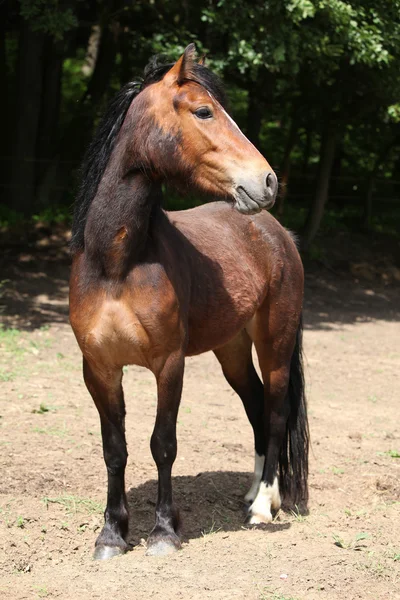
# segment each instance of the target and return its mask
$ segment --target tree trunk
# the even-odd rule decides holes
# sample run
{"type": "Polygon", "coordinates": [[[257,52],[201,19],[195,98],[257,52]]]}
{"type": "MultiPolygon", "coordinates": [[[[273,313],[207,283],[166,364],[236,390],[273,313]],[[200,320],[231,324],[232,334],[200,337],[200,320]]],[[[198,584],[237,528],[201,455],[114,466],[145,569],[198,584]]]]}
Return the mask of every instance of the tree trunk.
{"type": "Polygon", "coordinates": [[[60,105],[63,53],[63,44],[55,42],[52,38],[47,38],[45,46],[44,71],[42,101],[39,124],[39,130],[36,151],[36,156],[38,161],[36,174],[37,180],[36,198],[43,205],[47,205],[50,201],[48,195],[49,189],[46,194],[43,184],[44,180],[47,179],[46,175],[51,167],[51,163],[56,148],[60,105]]]}
{"type": "Polygon", "coordinates": [[[19,44],[19,54],[17,74],[17,94],[14,130],[13,157],[9,182],[8,204],[15,209],[29,215],[32,210],[34,201],[36,170],[36,148],[42,95],[43,65],[42,57],[44,46],[45,35],[31,31],[29,24],[22,19],[19,44]]]}
{"type": "Polygon", "coordinates": [[[49,173],[51,181],[44,181],[44,186],[47,190],[49,186],[53,188],[52,197],[55,203],[61,202],[67,188],[71,188],[71,175],[74,168],[74,159],[78,164],[81,159],[92,135],[93,125],[99,107],[108,88],[115,62],[118,47],[119,23],[104,24],[101,33],[97,57],[92,76],[87,89],[68,128],[59,144],[59,150],[49,173]]]}
{"type": "Polygon", "coordinates": [[[307,252],[316,235],[320,226],[328,196],[330,179],[335,152],[337,133],[334,123],[330,122],[327,126],[322,136],[320,150],[320,155],[315,192],[311,206],[309,210],[303,232],[302,248],[307,252]]]}
{"type": "Polygon", "coordinates": [[[108,86],[115,63],[118,46],[118,40],[120,32],[120,28],[119,23],[115,22],[106,23],[102,26],[97,56],[94,69],[84,99],[86,102],[88,99],[92,109],[96,109],[103,98],[108,86]]]}
{"type": "Polygon", "coordinates": [[[248,87],[248,103],[246,127],[247,138],[259,149],[260,145],[260,134],[262,122],[263,112],[262,108],[259,102],[255,84],[251,82],[248,87]]]}
{"type": "Polygon", "coordinates": [[[10,153],[9,143],[10,135],[9,119],[3,117],[9,114],[9,107],[8,103],[9,93],[9,87],[7,79],[6,56],[5,40],[6,32],[7,2],[0,5],[0,89],[3,91],[0,94],[0,115],[2,116],[2,133],[0,147],[0,197],[5,197],[5,188],[1,185],[6,179],[6,174],[9,168],[8,157],[10,153]]]}
{"type": "Polygon", "coordinates": [[[298,121],[295,113],[292,118],[288,136],[284,151],[280,175],[280,179],[279,194],[277,200],[277,216],[280,220],[283,217],[285,201],[288,191],[288,184],[290,172],[291,160],[291,154],[297,138],[297,131],[298,121]]]}
{"type": "Polygon", "coordinates": [[[380,167],[388,158],[392,150],[400,141],[400,136],[398,135],[388,142],[378,155],[371,171],[368,176],[367,181],[364,206],[363,223],[363,228],[368,231],[370,230],[372,215],[372,203],[376,177],[380,167]]]}
{"type": "Polygon", "coordinates": [[[367,183],[365,198],[363,220],[363,228],[367,231],[371,230],[370,229],[372,217],[372,203],[375,181],[376,170],[374,169],[368,178],[367,183]]]}
{"type": "Polygon", "coordinates": [[[309,125],[307,128],[306,135],[306,142],[304,155],[303,159],[302,172],[304,176],[308,174],[310,157],[312,146],[312,138],[313,132],[309,125]]]}

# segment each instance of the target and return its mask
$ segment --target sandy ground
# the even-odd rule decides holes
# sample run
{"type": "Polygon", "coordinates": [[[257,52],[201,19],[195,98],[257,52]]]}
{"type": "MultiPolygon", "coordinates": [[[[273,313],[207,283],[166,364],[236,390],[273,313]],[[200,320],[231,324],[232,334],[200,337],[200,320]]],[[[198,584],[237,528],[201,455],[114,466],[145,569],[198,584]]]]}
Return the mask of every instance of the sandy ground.
{"type": "Polygon", "coordinates": [[[94,542],[102,522],[106,487],[98,415],[82,382],[79,351],[67,321],[67,263],[25,254],[6,268],[1,317],[8,329],[0,330],[0,597],[5,599],[56,598],[68,600],[121,598],[206,599],[246,598],[250,600],[375,599],[400,598],[400,419],[399,415],[400,331],[399,288],[374,289],[324,271],[307,276],[305,351],[311,437],[310,516],[279,513],[273,524],[262,529],[245,528],[242,497],[250,483],[253,458],[252,434],[240,402],[226,382],[212,353],[188,360],[178,427],[178,457],[174,467],[174,491],[184,524],[184,549],[172,556],[163,558],[145,557],[145,540],[152,527],[156,494],[156,473],[149,447],[156,405],[156,390],[152,374],[130,366],[124,376],[127,411],[128,466],[127,485],[131,515],[129,539],[134,549],[123,557],[101,563],[91,560],[94,542]]]}

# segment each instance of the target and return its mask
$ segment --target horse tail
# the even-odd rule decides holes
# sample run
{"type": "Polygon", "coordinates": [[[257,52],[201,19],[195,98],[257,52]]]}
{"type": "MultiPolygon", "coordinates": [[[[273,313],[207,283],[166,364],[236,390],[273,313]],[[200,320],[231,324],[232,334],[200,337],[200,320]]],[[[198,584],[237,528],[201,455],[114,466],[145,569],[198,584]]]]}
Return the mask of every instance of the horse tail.
{"type": "Polygon", "coordinates": [[[295,507],[299,512],[306,512],[308,500],[308,466],[309,444],[309,431],[303,366],[302,345],[303,324],[301,317],[296,336],[295,347],[291,358],[289,382],[287,394],[287,402],[289,406],[289,416],[287,421],[286,432],[279,459],[279,468],[280,488],[285,503],[295,507]]]}

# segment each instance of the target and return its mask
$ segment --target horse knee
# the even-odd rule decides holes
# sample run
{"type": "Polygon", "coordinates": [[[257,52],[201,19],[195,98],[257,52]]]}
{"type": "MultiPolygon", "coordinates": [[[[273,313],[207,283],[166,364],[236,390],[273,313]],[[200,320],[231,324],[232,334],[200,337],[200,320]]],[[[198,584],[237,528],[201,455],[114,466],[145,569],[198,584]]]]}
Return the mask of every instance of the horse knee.
{"type": "Polygon", "coordinates": [[[172,465],[176,458],[177,452],[177,447],[176,436],[171,432],[162,432],[155,430],[151,438],[150,446],[153,458],[157,465],[158,466],[165,466],[172,465]]]}

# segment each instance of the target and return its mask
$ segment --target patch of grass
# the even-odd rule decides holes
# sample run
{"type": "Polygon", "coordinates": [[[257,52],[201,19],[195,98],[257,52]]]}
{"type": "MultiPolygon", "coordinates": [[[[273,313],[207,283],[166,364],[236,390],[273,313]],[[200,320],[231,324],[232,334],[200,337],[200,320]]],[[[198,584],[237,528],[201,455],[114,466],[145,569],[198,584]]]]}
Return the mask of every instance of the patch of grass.
{"type": "Polygon", "coordinates": [[[332,534],[333,536],[334,541],[334,545],[335,545],[340,548],[346,549],[349,547],[347,543],[345,542],[343,538],[336,534],[332,534]]]}
{"type": "Polygon", "coordinates": [[[356,542],[367,539],[369,538],[369,534],[365,532],[360,532],[360,533],[356,535],[355,540],[356,542]]]}
{"type": "Polygon", "coordinates": [[[292,516],[296,519],[297,522],[305,522],[307,517],[306,516],[301,514],[298,506],[296,504],[295,509],[296,510],[291,510],[290,512],[292,516]]]}
{"type": "Polygon", "coordinates": [[[52,410],[43,403],[41,403],[40,402],[39,409],[32,409],[32,413],[35,414],[44,414],[52,410]]]}
{"type": "Polygon", "coordinates": [[[377,396],[374,394],[370,395],[369,395],[367,399],[368,399],[368,401],[374,404],[377,402],[377,396]]]}
{"type": "Polygon", "coordinates": [[[0,326],[0,345],[8,352],[16,354],[25,352],[25,349],[20,346],[21,336],[22,332],[17,329],[13,328],[8,329],[1,325],[0,326]]]}
{"type": "Polygon", "coordinates": [[[274,591],[276,592],[271,591],[266,588],[264,588],[264,589],[261,593],[259,600],[299,600],[293,596],[289,596],[283,595],[279,592],[274,591]]]}
{"type": "Polygon", "coordinates": [[[90,515],[95,514],[102,514],[104,511],[104,506],[100,503],[89,498],[80,497],[72,495],[65,495],[53,498],[47,497],[42,499],[47,509],[50,504],[58,504],[64,507],[67,514],[85,513],[90,515]]]}
{"type": "Polygon", "coordinates": [[[34,427],[32,430],[33,432],[53,436],[60,437],[64,437],[68,434],[68,430],[64,423],[64,427],[63,429],[59,429],[55,427],[42,428],[38,427],[34,427]]]}
{"type": "Polygon", "coordinates": [[[6,382],[11,381],[15,378],[16,374],[16,373],[11,371],[7,371],[4,369],[0,369],[0,381],[6,382]]]}
{"type": "Polygon", "coordinates": [[[391,560],[395,561],[396,562],[400,562],[400,549],[396,548],[396,549],[387,550],[385,553],[385,556],[391,560]]]}
{"type": "Polygon", "coordinates": [[[51,348],[52,345],[54,341],[53,338],[47,338],[37,341],[30,340],[29,344],[29,349],[32,353],[36,355],[39,354],[40,350],[42,350],[47,348],[51,348]]]}
{"type": "Polygon", "coordinates": [[[221,527],[217,527],[215,522],[213,521],[210,527],[207,529],[202,530],[201,533],[203,537],[209,536],[219,532],[222,528],[221,527]]]}
{"type": "Polygon", "coordinates": [[[18,516],[16,522],[16,526],[19,528],[23,529],[25,526],[26,521],[25,521],[24,517],[20,516],[18,516]]]}
{"type": "Polygon", "coordinates": [[[335,533],[333,534],[334,544],[335,545],[340,548],[350,550],[360,550],[363,545],[359,543],[364,540],[369,539],[369,534],[365,532],[360,532],[355,536],[354,540],[347,541],[343,538],[335,533]]]}
{"type": "Polygon", "coordinates": [[[69,206],[59,205],[50,205],[31,217],[32,221],[36,223],[39,222],[43,222],[44,224],[63,223],[67,224],[71,222],[71,211],[69,206]]]}
{"type": "Polygon", "coordinates": [[[396,450],[387,450],[389,451],[382,452],[378,452],[377,455],[380,456],[388,456],[392,458],[400,458],[400,452],[396,450]]]}
{"type": "Polygon", "coordinates": [[[340,475],[344,474],[344,469],[335,467],[332,467],[332,471],[334,475],[340,475]]]}
{"type": "Polygon", "coordinates": [[[46,587],[44,586],[42,587],[38,586],[34,586],[34,588],[33,588],[39,598],[44,598],[50,595],[46,587]]]}
{"type": "Polygon", "coordinates": [[[388,573],[386,566],[383,563],[378,560],[374,561],[375,560],[371,560],[367,563],[363,563],[360,565],[363,569],[368,570],[368,571],[371,575],[377,578],[387,577],[388,573]]]}
{"type": "Polygon", "coordinates": [[[388,450],[390,451],[386,452],[387,455],[393,458],[400,458],[400,452],[396,450],[388,450]]]}

